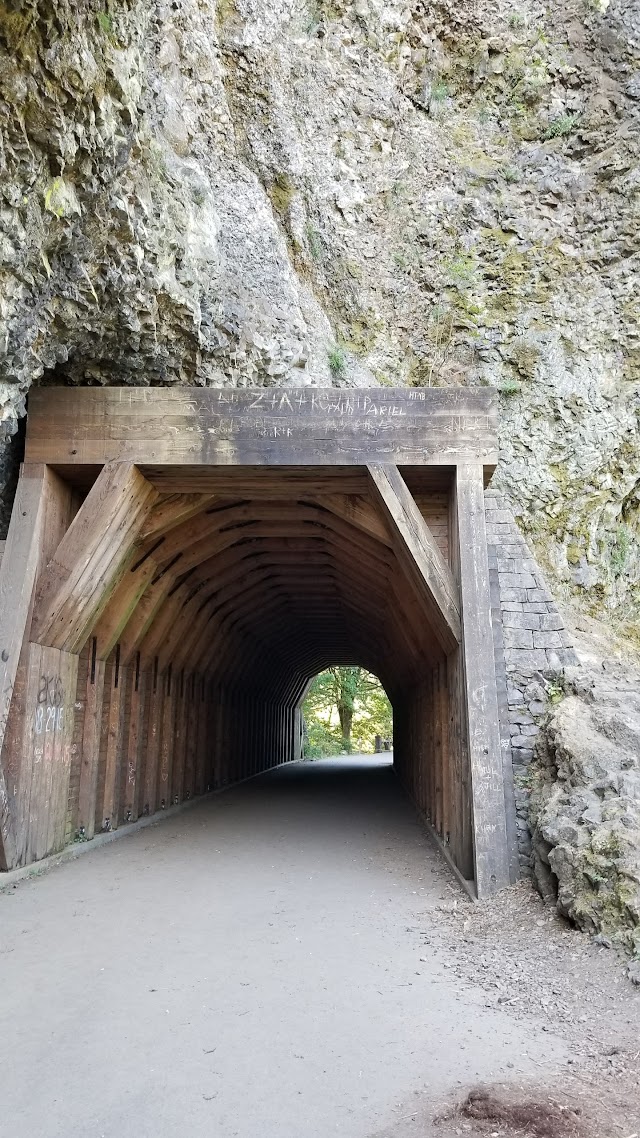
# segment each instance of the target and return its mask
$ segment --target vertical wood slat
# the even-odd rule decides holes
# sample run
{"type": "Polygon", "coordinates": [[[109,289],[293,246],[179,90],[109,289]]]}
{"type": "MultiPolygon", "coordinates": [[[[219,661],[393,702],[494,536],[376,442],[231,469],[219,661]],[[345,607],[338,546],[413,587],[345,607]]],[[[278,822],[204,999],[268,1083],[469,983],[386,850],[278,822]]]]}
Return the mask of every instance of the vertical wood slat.
{"type": "Polygon", "coordinates": [[[174,752],[174,734],[175,682],[170,666],[160,679],[161,693],[159,769],[156,802],[156,809],[163,809],[171,805],[171,783],[174,752]]]}
{"type": "MultiPolygon", "coordinates": [[[[17,672],[27,635],[41,550],[47,492],[52,476],[43,465],[22,464],[0,571],[0,867],[11,868],[17,864],[18,822],[15,801],[20,792],[16,753],[13,749],[16,731],[22,732],[22,727],[14,726],[11,757],[3,745],[9,717],[17,672]]],[[[21,696],[25,696],[23,676],[21,696]]],[[[20,820],[25,816],[19,811],[20,820]]]]}
{"type": "Polygon", "coordinates": [[[157,663],[156,659],[149,675],[150,688],[148,700],[148,709],[146,743],[146,756],[143,797],[143,814],[150,814],[155,811],[159,776],[162,694],[162,677],[158,675],[157,663]]]}
{"type": "Polygon", "coordinates": [[[98,779],[105,670],[105,662],[96,658],[96,644],[94,639],[90,645],[81,754],[78,805],[78,829],[88,841],[95,835],[95,819],[98,779]]]}
{"type": "Polygon", "coordinates": [[[187,678],[185,700],[186,736],[185,770],[184,775],[184,790],[185,798],[189,799],[193,797],[195,792],[195,774],[198,733],[198,718],[199,704],[195,698],[196,676],[192,672],[187,678]]]}
{"type": "Polygon", "coordinates": [[[151,681],[149,671],[139,671],[139,699],[140,703],[137,760],[135,779],[135,795],[133,799],[135,803],[132,816],[134,820],[141,816],[143,810],[144,778],[146,760],[148,711],[151,681]]]}
{"type": "Polygon", "coordinates": [[[141,672],[138,658],[126,669],[128,691],[127,695],[128,715],[126,726],[126,739],[122,765],[122,787],[120,817],[124,823],[136,820],[139,813],[138,804],[140,771],[142,763],[141,754],[142,749],[143,705],[143,678],[145,674],[141,672]]]}
{"type": "Polygon", "coordinates": [[[510,882],[504,794],[502,778],[502,757],[498,721],[498,711],[492,629],[488,557],[485,524],[483,469],[481,464],[462,464],[457,467],[456,484],[463,633],[464,671],[473,821],[476,884],[478,897],[487,897],[510,882]]]}
{"type": "Polygon", "coordinates": [[[187,714],[188,704],[187,694],[188,682],[188,676],[185,680],[184,670],[176,679],[176,708],[175,717],[173,773],[171,787],[171,800],[175,803],[182,802],[185,796],[185,777],[188,724],[187,714]]]}
{"type": "Polygon", "coordinates": [[[68,799],[67,803],[65,836],[67,844],[76,837],[78,829],[78,807],[84,721],[89,662],[89,651],[90,645],[86,645],[79,657],[75,689],[75,698],[73,708],[73,724],[68,799]]]}
{"type": "Polygon", "coordinates": [[[123,733],[125,702],[128,678],[127,671],[121,665],[117,646],[110,671],[110,687],[106,720],[105,763],[102,802],[98,806],[96,822],[103,829],[117,829],[119,820],[119,794],[121,779],[121,766],[123,750],[123,733]]]}

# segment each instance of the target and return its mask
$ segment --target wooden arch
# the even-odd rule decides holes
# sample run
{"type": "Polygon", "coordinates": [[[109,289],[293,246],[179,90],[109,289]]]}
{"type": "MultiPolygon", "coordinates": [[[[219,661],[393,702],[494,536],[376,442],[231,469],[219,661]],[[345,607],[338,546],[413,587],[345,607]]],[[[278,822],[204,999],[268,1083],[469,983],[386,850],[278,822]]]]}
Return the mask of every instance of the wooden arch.
{"type": "Polygon", "coordinates": [[[394,703],[395,767],[461,877],[484,897],[510,880],[490,610],[483,490],[496,462],[495,407],[488,391],[228,391],[180,389],[40,389],[30,395],[26,452],[0,576],[0,676],[4,700],[0,722],[0,854],[4,869],[24,865],[62,848],[72,837],[92,835],[299,756],[301,698],[311,677],[330,663],[357,662],[379,675],[394,703]]]}

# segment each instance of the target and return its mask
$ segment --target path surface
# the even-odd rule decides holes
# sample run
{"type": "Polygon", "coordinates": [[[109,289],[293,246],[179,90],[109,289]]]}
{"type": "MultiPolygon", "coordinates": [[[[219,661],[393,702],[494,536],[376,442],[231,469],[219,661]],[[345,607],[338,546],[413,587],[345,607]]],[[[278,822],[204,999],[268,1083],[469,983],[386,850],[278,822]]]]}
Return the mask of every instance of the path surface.
{"type": "Polygon", "coordinates": [[[0,894],[0,1065],[2,1130],[13,1138],[66,1138],[75,1133],[101,1138],[368,1138],[383,1131],[400,1135],[412,1096],[438,1096],[476,1082],[551,1071],[566,1060],[566,1044],[546,1031],[541,1065],[539,1024],[487,1005],[486,992],[451,973],[446,948],[425,943],[424,932],[460,894],[384,761],[359,758],[294,765],[274,771],[0,894]]]}

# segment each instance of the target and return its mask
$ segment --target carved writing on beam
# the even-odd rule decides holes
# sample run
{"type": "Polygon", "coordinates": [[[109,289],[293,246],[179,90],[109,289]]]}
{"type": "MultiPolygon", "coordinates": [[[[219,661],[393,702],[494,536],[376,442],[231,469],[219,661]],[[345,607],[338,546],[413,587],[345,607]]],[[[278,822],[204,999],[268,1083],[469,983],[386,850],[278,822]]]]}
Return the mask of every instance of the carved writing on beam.
{"type": "Polygon", "coordinates": [[[367,394],[341,393],[331,394],[310,390],[294,392],[263,392],[255,395],[251,401],[246,403],[243,398],[243,392],[221,392],[216,394],[216,400],[219,406],[227,406],[236,408],[242,413],[258,410],[263,412],[289,411],[294,413],[296,409],[308,408],[312,411],[320,411],[328,415],[346,416],[365,415],[391,417],[406,417],[406,408],[401,404],[389,404],[383,400],[378,400],[367,394]]]}

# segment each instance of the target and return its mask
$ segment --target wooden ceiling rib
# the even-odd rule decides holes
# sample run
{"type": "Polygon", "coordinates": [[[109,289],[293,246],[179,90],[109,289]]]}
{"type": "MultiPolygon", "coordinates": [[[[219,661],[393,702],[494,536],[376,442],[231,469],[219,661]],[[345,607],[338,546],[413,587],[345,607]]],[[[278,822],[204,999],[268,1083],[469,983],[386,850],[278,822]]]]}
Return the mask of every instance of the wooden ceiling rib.
{"type": "Polygon", "coordinates": [[[228,498],[230,479],[225,482],[223,495],[196,492],[160,494],[147,517],[128,566],[94,628],[98,657],[104,659],[119,639],[122,662],[129,663],[138,652],[141,669],[153,667],[205,674],[213,683],[223,686],[241,685],[270,699],[297,699],[317,670],[331,662],[359,662],[378,674],[389,689],[416,682],[441,652],[426,609],[395,554],[393,532],[376,503],[370,484],[359,475],[352,483],[357,493],[347,493],[342,477],[333,472],[333,493],[324,498],[306,476],[302,496],[300,475],[296,470],[280,473],[278,495],[248,498],[255,488],[235,479],[237,498],[228,498]]]}

